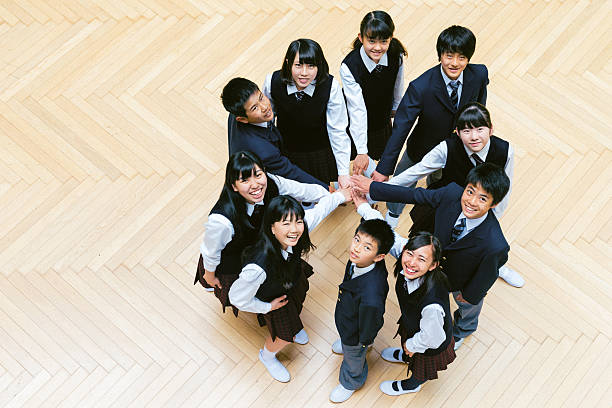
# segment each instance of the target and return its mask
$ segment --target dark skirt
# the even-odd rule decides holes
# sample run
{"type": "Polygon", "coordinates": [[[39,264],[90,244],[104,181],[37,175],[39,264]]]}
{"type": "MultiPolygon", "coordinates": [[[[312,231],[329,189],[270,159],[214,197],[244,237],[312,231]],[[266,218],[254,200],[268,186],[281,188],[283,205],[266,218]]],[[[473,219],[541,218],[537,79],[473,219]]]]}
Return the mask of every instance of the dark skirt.
{"type": "MultiPolygon", "coordinates": [[[[232,305],[229,300],[229,291],[231,286],[238,278],[240,274],[216,274],[216,276],[219,280],[221,284],[222,288],[214,287],[214,293],[221,303],[224,314],[226,307],[232,307],[233,314],[237,317],[238,315],[238,309],[232,305]]],[[[205,269],[204,268],[202,255],[200,253],[196,274],[196,280],[204,287],[209,289],[211,287],[204,278],[205,269]]]]}
{"type": "MultiPolygon", "coordinates": [[[[392,132],[391,120],[389,119],[388,124],[382,128],[378,129],[368,129],[367,140],[368,156],[374,160],[380,160],[380,159],[392,132]]],[[[351,160],[354,160],[357,154],[356,147],[351,136],[351,160]]],[[[347,131],[350,137],[350,132],[348,132],[348,126],[347,131]]]]}
{"type": "MultiPolygon", "coordinates": [[[[408,373],[412,372],[412,376],[419,381],[424,381],[436,379],[438,378],[438,371],[446,370],[448,365],[453,362],[456,356],[454,349],[454,338],[451,337],[451,340],[447,348],[438,354],[431,356],[420,353],[416,353],[410,358],[403,353],[405,360],[408,364],[408,373]]],[[[404,326],[400,323],[397,332],[400,336],[401,340],[402,348],[408,338],[408,333],[404,326]]]]}
{"type": "Polygon", "coordinates": [[[296,152],[286,151],[286,155],[292,163],[296,165],[309,174],[321,181],[328,184],[338,179],[338,175],[335,157],[330,146],[323,149],[314,151],[304,151],[296,152]]]}
{"type": "Polygon", "coordinates": [[[299,316],[301,312],[309,286],[308,279],[313,273],[313,268],[306,262],[301,260],[301,270],[297,279],[293,287],[288,291],[287,296],[288,301],[286,305],[278,309],[269,312],[265,314],[259,314],[258,319],[260,326],[266,325],[273,340],[279,338],[288,342],[292,342],[295,335],[304,328],[299,316]]]}

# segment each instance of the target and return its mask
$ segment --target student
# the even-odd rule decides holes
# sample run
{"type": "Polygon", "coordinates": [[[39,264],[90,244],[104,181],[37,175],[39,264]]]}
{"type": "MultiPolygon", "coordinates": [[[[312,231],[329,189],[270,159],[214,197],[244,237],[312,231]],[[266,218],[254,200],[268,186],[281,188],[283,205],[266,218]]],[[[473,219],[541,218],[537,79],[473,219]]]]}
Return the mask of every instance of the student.
{"type": "Polygon", "coordinates": [[[232,285],[229,292],[230,302],[240,310],[261,314],[260,325],[264,320],[270,335],[266,338],[264,346],[259,353],[259,358],[273,378],[281,382],[288,382],[291,376],[286,368],[276,357],[276,353],[290,343],[306,344],[309,340],[299,316],[309,287],[307,279],[312,273],[312,268],[300,258],[313,247],[308,232],[340,204],[351,198],[347,189],[341,189],[321,199],[314,208],[304,211],[303,207],[294,199],[284,195],[273,198],[266,209],[262,225],[255,244],[244,251],[245,264],[238,278],[232,285]]]}
{"type": "Polygon", "coordinates": [[[368,13],[361,21],[359,33],[353,43],[353,49],[344,59],[340,68],[340,72],[349,115],[349,129],[356,151],[356,156],[353,165],[353,173],[360,174],[368,168],[369,158],[379,160],[391,133],[391,119],[400,102],[403,90],[403,56],[408,55],[400,41],[393,37],[394,23],[387,12],[376,10],[368,13]]]}
{"type": "MultiPolygon", "coordinates": [[[[506,141],[493,135],[493,127],[489,111],[485,106],[477,102],[470,102],[461,109],[457,117],[455,133],[440,143],[424,156],[420,162],[415,164],[390,180],[388,184],[408,186],[413,185],[421,178],[427,176],[441,169],[441,179],[431,184],[428,188],[432,189],[442,187],[453,182],[465,187],[465,179],[469,171],[475,166],[484,162],[493,163],[503,168],[510,181],[510,190],[492,211],[500,219],[508,205],[512,185],[514,161],[514,152],[512,146],[506,141]]],[[[434,212],[430,206],[416,205],[410,212],[413,220],[411,231],[428,231],[433,232],[434,212]]],[[[526,281],[516,272],[505,265],[499,269],[499,276],[511,285],[517,287],[522,287],[526,281]]]]}
{"type": "MultiPolygon", "coordinates": [[[[317,201],[329,195],[328,191],[319,185],[313,184],[304,184],[278,176],[266,174],[263,163],[255,154],[245,151],[233,153],[226,166],[225,182],[218,200],[211,210],[205,226],[206,230],[203,241],[194,283],[200,282],[207,290],[214,291],[224,310],[230,305],[228,294],[231,285],[237,278],[242,267],[241,254],[244,248],[255,243],[257,232],[260,228],[264,211],[271,199],[281,194],[288,194],[299,200],[317,201]]],[[[235,316],[239,312],[232,306],[235,316]]]]}
{"type": "Polygon", "coordinates": [[[509,247],[498,222],[492,210],[508,192],[510,182],[503,169],[491,163],[485,163],[472,169],[467,175],[465,189],[454,183],[435,190],[396,186],[373,181],[362,176],[352,176],[353,187],[362,193],[369,192],[371,199],[418,204],[428,204],[436,209],[434,235],[440,239],[442,246],[442,267],[448,277],[453,295],[458,307],[454,315],[453,335],[456,349],[462,344],[464,338],[476,330],[485,295],[497,278],[499,267],[506,263],[509,247]]]}
{"type": "Polygon", "coordinates": [[[357,228],[349,248],[349,259],[346,265],[343,281],[339,286],[338,297],[335,310],[335,322],[340,338],[333,343],[332,351],[343,355],[343,361],[340,368],[339,379],[340,384],[334,388],[329,397],[332,402],[344,402],[358,389],[362,387],[366,380],[368,372],[366,353],[383,324],[386,297],[388,293],[387,272],[384,259],[394,242],[394,234],[389,225],[383,220],[372,219],[361,223],[357,228]]]}
{"type": "MultiPolygon", "coordinates": [[[[473,33],[467,28],[454,25],[442,31],[437,40],[436,48],[440,64],[431,68],[409,84],[395,115],[393,131],[375,171],[372,176],[375,181],[386,181],[392,173],[403,145],[407,138],[406,149],[393,174],[398,174],[420,161],[424,155],[440,142],[449,137],[454,127],[454,118],[456,111],[469,102],[477,101],[485,106],[487,92],[486,87],[489,81],[487,68],[483,65],[469,63],[475,49],[476,39],[473,33]],[[416,126],[411,130],[418,118],[416,126]]],[[[404,204],[388,203],[387,221],[395,227],[404,204]]],[[[435,181],[431,176],[428,183],[435,181]]]]}
{"type": "Polygon", "coordinates": [[[273,123],[274,115],[269,99],[260,91],[256,84],[245,78],[234,78],[227,83],[223,89],[221,97],[225,109],[229,112],[228,123],[228,140],[229,154],[244,150],[253,152],[261,158],[268,172],[303,183],[316,184],[328,189],[328,185],[302,170],[282,154],[282,141],[280,133],[273,123]]]}
{"type": "Polygon", "coordinates": [[[345,102],[340,85],[329,73],[329,67],[322,50],[318,43],[310,39],[299,39],[292,42],[288,48],[280,70],[267,75],[262,91],[272,102],[276,117],[276,125],[282,136],[285,153],[291,162],[321,181],[328,183],[338,180],[341,187],[349,187],[350,139],[346,131],[348,121],[345,102]]]}

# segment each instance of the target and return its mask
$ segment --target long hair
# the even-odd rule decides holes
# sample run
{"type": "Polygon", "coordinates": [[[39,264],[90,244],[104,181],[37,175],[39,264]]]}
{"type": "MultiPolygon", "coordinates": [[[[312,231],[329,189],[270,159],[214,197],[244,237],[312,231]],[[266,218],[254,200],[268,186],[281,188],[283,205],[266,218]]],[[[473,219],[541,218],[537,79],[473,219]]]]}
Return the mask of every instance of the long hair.
{"type": "MultiPolygon", "coordinates": [[[[365,37],[376,39],[386,39],[392,37],[395,29],[394,24],[390,15],[384,11],[379,10],[369,12],[365,15],[360,24],[360,33],[363,39],[365,37]]],[[[388,51],[392,54],[407,56],[407,52],[404,46],[397,38],[393,37],[390,43],[388,51]]],[[[362,43],[357,36],[352,45],[354,50],[362,46],[362,43]]]]}
{"type": "Polygon", "coordinates": [[[302,64],[311,64],[317,66],[317,74],[315,79],[318,85],[325,82],[329,76],[329,66],[324,56],[323,51],[319,44],[315,41],[310,39],[299,39],[292,42],[291,43],[288,48],[280,72],[282,82],[286,84],[293,83],[292,68],[296,54],[299,55],[299,62],[302,64]]]}

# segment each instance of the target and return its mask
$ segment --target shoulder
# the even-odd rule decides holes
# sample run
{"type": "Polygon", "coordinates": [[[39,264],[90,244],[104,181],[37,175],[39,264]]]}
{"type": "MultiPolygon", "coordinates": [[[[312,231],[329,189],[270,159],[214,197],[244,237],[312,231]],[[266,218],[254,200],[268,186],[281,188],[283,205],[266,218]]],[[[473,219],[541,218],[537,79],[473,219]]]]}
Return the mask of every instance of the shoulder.
{"type": "Polygon", "coordinates": [[[509,245],[504,235],[500,225],[496,217],[492,211],[490,211],[485,221],[486,225],[488,226],[486,239],[489,252],[494,253],[507,252],[509,249],[509,245]]]}
{"type": "Polygon", "coordinates": [[[467,65],[466,70],[468,70],[474,74],[476,76],[485,79],[488,77],[488,71],[487,67],[483,64],[473,64],[471,63],[467,65]]]}

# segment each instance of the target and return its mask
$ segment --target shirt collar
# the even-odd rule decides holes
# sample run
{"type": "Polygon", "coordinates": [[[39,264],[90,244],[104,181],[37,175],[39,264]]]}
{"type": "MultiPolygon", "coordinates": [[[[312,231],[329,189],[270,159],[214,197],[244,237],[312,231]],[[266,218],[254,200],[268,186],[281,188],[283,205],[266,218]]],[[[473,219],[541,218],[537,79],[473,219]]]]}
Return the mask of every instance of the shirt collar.
{"type": "Polygon", "coordinates": [[[350,263],[353,268],[353,275],[352,277],[353,279],[366,273],[370,271],[375,268],[376,263],[372,263],[371,265],[364,267],[357,267],[354,263],[350,263]]]}
{"type": "Polygon", "coordinates": [[[287,260],[290,253],[291,255],[292,253],[292,247],[290,246],[285,250],[281,249],[281,254],[285,260],[287,260]]]}
{"type": "Polygon", "coordinates": [[[407,279],[403,274],[406,284],[406,290],[407,288],[409,294],[413,293],[416,290],[420,287],[424,280],[424,277],[422,276],[416,279],[407,279]]]}
{"type": "Polygon", "coordinates": [[[262,122],[258,123],[250,123],[253,125],[261,127],[266,128],[268,127],[268,123],[270,122],[262,122]]]}
{"type": "MultiPolygon", "coordinates": [[[[482,162],[486,161],[486,157],[487,157],[491,142],[489,141],[479,152],[475,153],[478,156],[484,161],[482,162]]],[[[464,145],[464,149],[469,157],[473,154],[474,154],[468,147],[464,145]]]]}
{"type": "MultiPolygon", "coordinates": [[[[443,79],[447,88],[449,84],[452,80],[447,76],[442,68],[441,64],[440,66],[440,69],[442,76],[443,79]]],[[[463,84],[463,71],[462,71],[459,76],[457,80],[460,84],[463,84]]]]}
{"type": "Polygon", "coordinates": [[[474,219],[467,218],[462,211],[455,224],[456,225],[458,221],[465,217],[466,221],[466,229],[464,234],[463,235],[467,234],[467,233],[477,227],[485,220],[488,215],[488,213],[486,213],[482,216],[478,218],[474,219]]]}
{"type": "Polygon", "coordinates": [[[261,201],[254,204],[248,203],[247,201],[246,205],[248,217],[252,215],[254,211],[255,205],[264,205],[264,203],[263,198],[261,201]]]}
{"type": "MultiPolygon", "coordinates": [[[[311,97],[313,96],[315,89],[316,84],[316,80],[313,80],[303,91],[311,97]]],[[[298,92],[298,90],[294,83],[290,83],[286,85],[287,89],[287,93],[290,95],[294,93],[298,92]]]]}
{"type": "Polygon", "coordinates": [[[363,46],[361,46],[360,51],[360,56],[367,69],[370,73],[374,70],[377,65],[387,66],[388,64],[388,58],[387,53],[383,54],[378,64],[368,57],[364,50],[363,46]]]}

